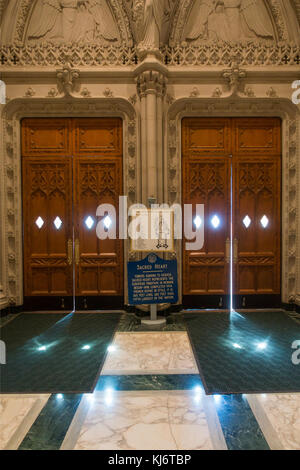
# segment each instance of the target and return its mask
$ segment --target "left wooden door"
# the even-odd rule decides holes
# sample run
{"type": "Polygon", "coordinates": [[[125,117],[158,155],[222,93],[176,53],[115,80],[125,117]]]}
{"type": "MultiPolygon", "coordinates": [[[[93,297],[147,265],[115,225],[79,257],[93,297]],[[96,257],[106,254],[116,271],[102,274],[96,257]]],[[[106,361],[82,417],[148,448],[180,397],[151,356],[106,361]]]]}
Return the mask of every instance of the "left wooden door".
{"type": "Polygon", "coordinates": [[[37,119],[23,119],[22,127],[23,203],[24,240],[24,286],[25,308],[33,310],[42,309],[94,309],[122,307],[124,302],[123,291],[123,242],[118,238],[98,239],[96,231],[97,225],[105,223],[114,227],[117,235],[119,224],[118,215],[119,197],[122,193],[122,154],[123,150],[122,135],[122,120],[118,118],[91,118],[37,119]],[[115,207],[115,216],[97,218],[97,208],[105,204],[115,207]]]}
{"type": "Polygon", "coordinates": [[[25,119],[22,124],[23,207],[24,233],[24,303],[26,309],[64,309],[68,310],[73,308],[73,231],[72,208],[73,187],[70,121],[66,119],[25,119]]]}

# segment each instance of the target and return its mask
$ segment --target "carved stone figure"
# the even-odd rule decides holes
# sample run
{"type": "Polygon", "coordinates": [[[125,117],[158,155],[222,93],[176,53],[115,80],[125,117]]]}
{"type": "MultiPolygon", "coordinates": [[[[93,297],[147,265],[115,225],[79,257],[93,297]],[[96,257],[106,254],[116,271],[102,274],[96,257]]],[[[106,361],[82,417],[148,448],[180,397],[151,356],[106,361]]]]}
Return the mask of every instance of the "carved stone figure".
{"type": "Polygon", "coordinates": [[[143,39],[141,42],[139,47],[146,50],[149,49],[158,49],[160,45],[162,33],[162,26],[164,22],[164,17],[167,10],[167,6],[169,6],[169,0],[145,0],[144,11],[144,28],[143,39]]]}
{"type": "Polygon", "coordinates": [[[6,102],[6,87],[5,83],[1,80],[0,81],[0,104],[5,104],[6,102]]]}
{"type": "Polygon", "coordinates": [[[27,37],[32,41],[46,41],[59,43],[66,42],[76,43],[77,42],[89,42],[106,41],[110,43],[118,41],[119,37],[117,27],[111,12],[105,0],[40,0],[37,4],[29,26],[27,37]]]}
{"type": "Polygon", "coordinates": [[[220,40],[228,42],[235,42],[248,40],[250,41],[258,38],[265,39],[270,39],[274,38],[273,26],[267,10],[262,0],[196,0],[190,14],[185,30],[184,38],[187,42],[191,42],[196,44],[204,40],[208,40],[215,41],[220,40]]]}

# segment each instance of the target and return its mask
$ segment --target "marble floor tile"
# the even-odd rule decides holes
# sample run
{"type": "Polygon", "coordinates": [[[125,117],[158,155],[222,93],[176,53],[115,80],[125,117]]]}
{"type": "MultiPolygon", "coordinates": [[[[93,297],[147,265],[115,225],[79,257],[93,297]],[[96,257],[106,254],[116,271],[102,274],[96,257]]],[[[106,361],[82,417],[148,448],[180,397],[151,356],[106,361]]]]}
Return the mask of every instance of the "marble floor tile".
{"type": "Polygon", "coordinates": [[[89,408],[74,448],[78,450],[198,450],[212,450],[213,446],[202,402],[201,400],[196,400],[192,392],[115,392],[111,390],[103,392],[96,392],[90,400],[89,408]]]}
{"type": "Polygon", "coordinates": [[[131,374],[153,374],[157,373],[170,374],[197,374],[198,370],[195,361],[187,333],[183,332],[133,332],[129,333],[116,333],[112,346],[113,350],[109,353],[102,371],[102,375],[131,374]]]}
{"type": "Polygon", "coordinates": [[[0,449],[2,450],[6,449],[11,450],[17,449],[20,444],[32,425],[46,403],[50,395],[0,395],[0,449]]]}
{"type": "Polygon", "coordinates": [[[276,450],[300,450],[300,393],[298,394],[267,394],[248,396],[247,398],[259,424],[265,435],[271,449],[276,450]]]}

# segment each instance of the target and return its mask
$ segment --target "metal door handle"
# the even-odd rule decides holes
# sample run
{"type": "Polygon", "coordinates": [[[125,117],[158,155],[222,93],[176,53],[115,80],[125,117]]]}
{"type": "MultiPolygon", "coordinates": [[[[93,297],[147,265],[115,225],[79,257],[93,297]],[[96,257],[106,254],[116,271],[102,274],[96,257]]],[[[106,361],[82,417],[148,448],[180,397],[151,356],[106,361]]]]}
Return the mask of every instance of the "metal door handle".
{"type": "Polygon", "coordinates": [[[228,237],[226,240],[226,263],[229,264],[230,262],[230,240],[228,237]]]}
{"type": "Polygon", "coordinates": [[[76,239],[75,242],[75,261],[76,265],[79,265],[80,259],[80,248],[79,239],[76,239]]]}
{"type": "Polygon", "coordinates": [[[238,243],[239,243],[237,238],[235,238],[234,241],[234,263],[236,264],[238,261],[238,243]]]}
{"type": "Polygon", "coordinates": [[[73,263],[73,246],[72,239],[69,239],[67,244],[68,248],[68,264],[71,266],[73,263]]]}

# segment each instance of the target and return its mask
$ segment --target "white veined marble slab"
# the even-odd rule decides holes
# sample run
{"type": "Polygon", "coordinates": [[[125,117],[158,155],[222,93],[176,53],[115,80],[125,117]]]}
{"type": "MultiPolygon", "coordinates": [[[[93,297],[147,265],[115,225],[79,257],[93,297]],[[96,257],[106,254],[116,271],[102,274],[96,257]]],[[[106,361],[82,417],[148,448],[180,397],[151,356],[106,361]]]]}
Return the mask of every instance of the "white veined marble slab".
{"type": "Polygon", "coordinates": [[[273,394],[251,395],[247,396],[250,405],[271,449],[276,450],[300,450],[300,393],[298,394],[273,394]]]}
{"type": "Polygon", "coordinates": [[[162,391],[148,392],[118,392],[111,390],[96,392],[93,397],[89,397],[89,407],[79,432],[77,441],[74,446],[74,450],[194,450],[212,450],[214,446],[207,420],[204,402],[204,396],[200,398],[191,392],[166,392],[162,391]]]}
{"type": "Polygon", "coordinates": [[[129,333],[116,333],[112,345],[112,351],[109,353],[102,371],[102,375],[146,374],[197,374],[198,370],[187,333],[183,332],[133,332],[129,333]]]}
{"type": "Polygon", "coordinates": [[[50,395],[0,395],[0,450],[13,450],[17,449],[23,440],[25,436],[34,422],[45,405],[50,395]]]}

